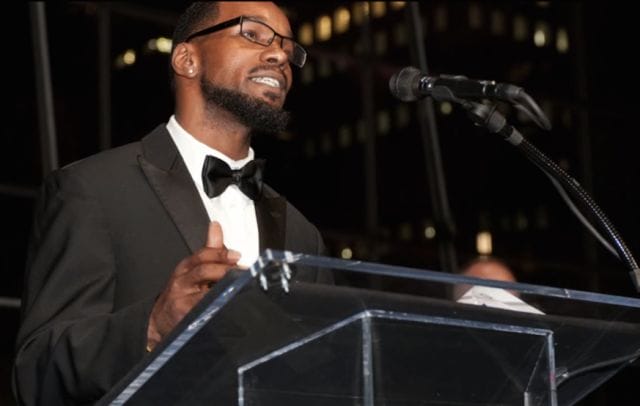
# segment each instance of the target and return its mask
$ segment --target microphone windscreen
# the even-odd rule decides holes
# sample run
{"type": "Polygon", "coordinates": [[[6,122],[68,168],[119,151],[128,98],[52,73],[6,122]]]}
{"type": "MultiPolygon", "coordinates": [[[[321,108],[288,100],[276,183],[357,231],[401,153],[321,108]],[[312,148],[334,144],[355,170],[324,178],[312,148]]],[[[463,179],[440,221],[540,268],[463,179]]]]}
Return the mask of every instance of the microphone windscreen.
{"type": "Polygon", "coordinates": [[[406,67],[392,76],[389,82],[389,87],[392,94],[397,98],[403,101],[414,101],[418,99],[416,86],[421,75],[421,71],[413,67],[406,67]]]}

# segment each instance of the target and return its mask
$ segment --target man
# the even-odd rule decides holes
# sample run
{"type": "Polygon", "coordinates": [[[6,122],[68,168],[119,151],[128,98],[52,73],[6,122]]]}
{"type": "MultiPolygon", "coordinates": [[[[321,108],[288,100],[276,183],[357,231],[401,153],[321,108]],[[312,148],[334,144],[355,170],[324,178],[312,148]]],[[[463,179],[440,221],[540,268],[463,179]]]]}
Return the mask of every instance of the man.
{"type": "MultiPolygon", "coordinates": [[[[518,291],[478,285],[458,284],[453,286],[453,299],[460,303],[484,306],[507,310],[531,313],[536,314],[544,314],[542,311],[522,300],[518,291]]],[[[471,261],[461,268],[459,274],[481,279],[487,279],[512,283],[516,283],[517,279],[507,264],[499,259],[485,256],[481,256],[471,261]]]]}
{"type": "MultiPolygon", "coordinates": [[[[175,94],[175,114],[139,142],[107,151],[54,172],[45,182],[35,215],[23,304],[23,321],[18,336],[18,346],[14,372],[14,388],[20,404],[91,404],[101,397],[159,342],[230,268],[249,265],[265,247],[320,255],[324,247],[317,229],[281,196],[260,181],[261,169],[250,146],[251,132],[281,132],[288,118],[282,107],[292,81],[292,65],[303,66],[307,53],[291,39],[290,24],[281,10],[271,2],[197,3],[189,7],[179,20],[175,31],[171,61],[175,94]],[[219,181],[213,174],[217,169],[234,176],[219,181]]],[[[309,271],[298,276],[308,280],[330,280],[330,276],[309,271]]]]}
{"type": "MultiPolygon", "coordinates": [[[[499,280],[509,282],[516,282],[515,276],[507,264],[497,258],[481,256],[470,261],[463,266],[458,273],[461,275],[484,279],[499,280]]],[[[473,286],[464,284],[454,285],[454,291],[453,295],[456,300],[460,299],[473,286]]]]}

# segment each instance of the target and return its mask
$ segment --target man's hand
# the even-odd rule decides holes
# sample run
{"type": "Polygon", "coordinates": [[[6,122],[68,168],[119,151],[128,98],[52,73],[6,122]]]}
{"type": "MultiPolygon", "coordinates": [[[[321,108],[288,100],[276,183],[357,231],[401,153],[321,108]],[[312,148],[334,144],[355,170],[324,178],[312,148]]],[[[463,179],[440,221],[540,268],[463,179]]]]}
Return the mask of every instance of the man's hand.
{"type": "Polygon", "coordinates": [[[182,319],[207,292],[212,284],[222,279],[229,269],[236,266],[241,254],[233,250],[229,250],[224,246],[221,225],[215,221],[210,223],[205,247],[180,262],[175,269],[163,291],[156,300],[150,316],[147,339],[147,351],[153,349],[182,319]]]}

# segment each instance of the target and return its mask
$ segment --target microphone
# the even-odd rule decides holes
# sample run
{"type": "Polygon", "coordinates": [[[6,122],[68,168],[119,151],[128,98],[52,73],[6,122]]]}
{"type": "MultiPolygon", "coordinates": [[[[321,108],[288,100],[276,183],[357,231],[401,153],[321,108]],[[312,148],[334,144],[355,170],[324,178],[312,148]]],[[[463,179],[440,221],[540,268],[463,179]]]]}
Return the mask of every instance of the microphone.
{"type": "Polygon", "coordinates": [[[551,122],[536,102],[520,87],[514,85],[487,80],[475,80],[459,75],[450,75],[430,76],[411,66],[404,68],[392,76],[389,82],[390,91],[397,98],[405,102],[414,101],[429,96],[438,101],[450,101],[463,104],[474,99],[497,99],[513,103],[515,108],[523,113],[541,128],[547,130],[551,130],[551,122]]]}
{"type": "Polygon", "coordinates": [[[414,67],[406,67],[392,76],[389,82],[390,91],[395,97],[403,101],[414,101],[429,96],[438,101],[452,101],[457,102],[461,99],[498,99],[513,102],[519,102],[524,93],[522,88],[509,84],[498,83],[488,80],[475,80],[459,75],[451,75],[429,76],[414,67]]]}

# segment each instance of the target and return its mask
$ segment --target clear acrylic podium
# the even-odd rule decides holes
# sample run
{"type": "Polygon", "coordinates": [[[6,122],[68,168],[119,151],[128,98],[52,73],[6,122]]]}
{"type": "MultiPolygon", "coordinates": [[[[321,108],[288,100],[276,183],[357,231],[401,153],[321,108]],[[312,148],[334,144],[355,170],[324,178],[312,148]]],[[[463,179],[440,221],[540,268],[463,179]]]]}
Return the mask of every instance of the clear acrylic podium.
{"type": "Polygon", "coordinates": [[[640,356],[640,299],[614,296],[534,285],[484,280],[438,272],[267,250],[250,271],[233,272],[214,287],[161,345],[126,376],[100,403],[106,405],[332,405],[572,405],[640,356]],[[309,283],[296,281],[296,271],[306,267],[331,270],[337,275],[344,272],[383,276],[411,287],[411,293],[309,283]],[[473,287],[482,303],[455,301],[452,292],[455,285],[473,287]],[[291,271],[293,275],[288,283],[284,275],[291,271]]]}

